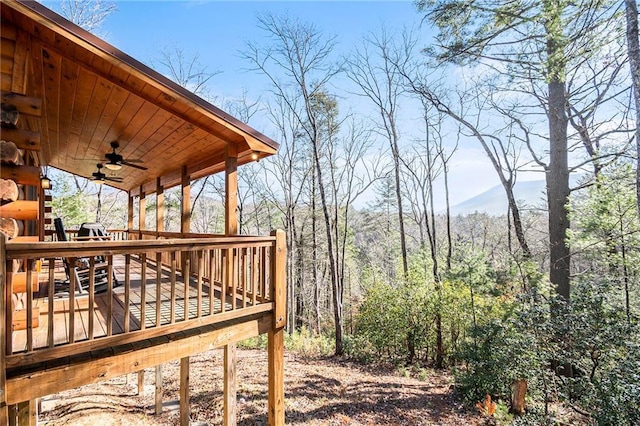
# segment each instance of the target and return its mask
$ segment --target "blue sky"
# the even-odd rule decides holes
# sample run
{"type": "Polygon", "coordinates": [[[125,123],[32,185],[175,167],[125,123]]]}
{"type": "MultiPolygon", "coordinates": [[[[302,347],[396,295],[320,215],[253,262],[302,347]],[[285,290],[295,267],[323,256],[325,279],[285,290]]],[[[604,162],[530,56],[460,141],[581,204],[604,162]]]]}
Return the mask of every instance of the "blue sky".
{"type": "Polygon", "coordinates": [[[241,60],[239,53],[250,42],[258,44],[263,34],[257,26],[257,17],[261,14],[287,15],[305,22],[311,22],[326,35],[335,36],[338,43],[337,52],[344,53],[358,43],[365,34],[378,31],[383,26],[400,29],[404,26],[417,26],[421,20],[412,1],[175,1],[121,1],[117,3],[118,10],[107,19],[103,26],[104,36],[109,42],[135,58],[147,63],[159,57],[159,52],[168,47],[179,46],[189,58],[198,53],[200,62],[207,66],[209,72],[220,71],[212,81],[213,89],[229,97],[241,91],[243,87],[249,88],[255,80],[255,74],[245,72],[247,64],[241,60]]]}
{"type": "MultiPolygon", "coordinates": [[[[257,26],[257,17],[261,14],[287,15],[305,22],[311,22],[326,35],[335,35],[337,43],[337,55],[345,55],[358,44],[365,34],[378,32],[384,25],[387,30],[400,32],[404,27],[420,27],[421,17],[412,1],[369,1],[117,1],[118,10],[106,19],[98,35],[125,53],[147,64],[159,58],[161,50],[178,45],[188,59],[197,54],[200,62],[211,72],[220,71],[211,81],[211,90],[220,98],[235,98],[246,88],[250,96],[257,97],[267,90],[265,83],[257,74],[246,71],[248,64],[241,59],[239,51],[245,48],[248,41],[258,45],[263,34],[257,26]]],[[[468,141],[460,146],[451,167],[450,184],[452,188],[451,201],[455,204],[485,191],[499,183],[495,173],[475,141],[468,141]]],[[[352,99],[340,109],[363,110],[358,103],[363,100],[352,99]]],[[[260,122],[250,122],[254,127],[270,136],[275,137],[260,122]]],[[[421,31],[425,47],[429,42],[429,29],[423,26],[421,31]]],[[[348,88],[337,87],[337,94],[347,96],[348,88]]],[[[405,134],[405,143],[410,143],[411,136],[405,134]]]]}

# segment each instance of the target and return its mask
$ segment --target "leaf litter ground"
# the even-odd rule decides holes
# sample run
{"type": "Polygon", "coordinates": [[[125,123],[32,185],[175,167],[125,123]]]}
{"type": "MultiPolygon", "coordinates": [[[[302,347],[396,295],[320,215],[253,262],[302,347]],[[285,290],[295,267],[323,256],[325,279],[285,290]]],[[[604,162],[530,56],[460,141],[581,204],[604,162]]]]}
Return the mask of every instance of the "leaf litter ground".
{"type": "MultiPolygon", "coordinates": [[[[285,357],[286,424],[295,425],[484,425],[484,419],[475,411],[466,409],[453,395],[450,375],[445,372],[431,371],[424,380],[401,376],[391,369],[362,365],[338,358],[311,358],[288,352],[285,357]]],[[[154,415],[154,369],[146,369],[144,391],[138,396],[135,376],[121,377],[43,398],[40,422],[45,425],[175,425],[179,423],[179,362],[173,362],[163,366],[163,413],[159,416],[154,415]]],[[[222,425],[223,387],[222,350],[204,352],[191,358],[190,367],[191,425],[222,425]]],[[[239,425],[267,425],[267,355],[265,350],[238,350],[237,420],[239,425]]]]}

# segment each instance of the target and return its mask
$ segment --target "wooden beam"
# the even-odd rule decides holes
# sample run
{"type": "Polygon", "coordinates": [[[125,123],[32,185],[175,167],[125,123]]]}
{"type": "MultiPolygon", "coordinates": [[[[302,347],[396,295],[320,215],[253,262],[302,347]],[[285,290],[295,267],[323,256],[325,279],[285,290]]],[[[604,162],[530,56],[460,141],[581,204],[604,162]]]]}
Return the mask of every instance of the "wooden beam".
{"type": "Polygon", "coordinates": [[[37,201],[18,200],[0,206],[0,216],[13,218],[17,220],[31,220],[36,221],[38,218],[38,212],[39,202],[37,201]]]}
{"type": "Polygon", "coordinates": [[[8,422],[8,409],[6,401],[6,364],[5,360],[6,348],[6,317],[6,298],[7,294],[6,289],[6,267],[5,244],[5,236],[0,233],[0,425],[6,425],[8,422]]]}
{"type": "MultiPolygon", "coordinates": [[[[29,328],[28,324],[27,309],[17,309],[13,311],[12,320],[12,331],[26,330],[29,328]]],[[[39,316],[40,314],[39,307],[34,307],[31,309],[32,315],[32,328],[38,328],[39,324],[39,316]]]]}
{"type": "Polygon", "coordinates": [[[227,149],[225,173],[225,235],[230,236],[237,235],[238,231],[237,209],[238,189],[237,164],[237,151],[236,146],[232,144],[228,144],[227,149]]]}
{"type": "Polygon", "coordinates": [[[232,426],[236,425],[236,414],[237,392],[237,374],[236,370],[237,358],[237,348],[235,344],[225,345],[223,350],[224,352],[224,417],[223,424],[226,426],[232,426]]]}
{"type": "MultiPolygon", "coordinates": [[[[14,272],[12,279],[12,293],[23,293],[27,291],[27,272],[14,272]]],[[[38,292],[39,288],[38,275],[36,272],[35,274],[31,274],[31,289],[32,293],[38,292]]]]}
{"type": "Polygon", "coordinates": [[[190,177],[187,171],[187,167],[183,166],[182,170],[181,185],[181,232],[186,233],[190,232],[191,210],[190,183],[190,177]]]}
{"type": "Polygon", "coordinates": [[[190,422],[189,390],[189,357],[184,357],[180,359],[180,426],[189,426],[190,422]]]}
{"type": "Polygon", "coordinates": [[[1,128],[0,133],[2,140],[13,142],[15,143],[18,149],[21,149],[33,151],[41,151],[41,137],[40,133],[22,129],[6,128],[1,128]]]}
{"type": "Polygon", "coordinates": [[[0,179],[10,179],[15,181],[19,184],[38,186],[40,185],[40,168],[33,166],[20,166],[4,164],[0,168],[0,179]]]}
{"type": "Polygon", "coordinates": [[[153,346],[121,353],[112,356],[50,368],[46,370],[32,372],[7,379],[6,386],[6,403],[9,405],[59,392],[65,390],[110,379],[195,354],[218,348],[265,333],[271,328],[272,321],[271,314],[265,316],[193,336],[153,346]]]}
{"type": "Polygon", "coordinates": [[[272,426],[278,426],[285,425],[284,382],[284,328],[270,330],[268,334],[268,424],[272,426]]]}
{"type": "Polygon", "coordinates": [[[40,118],[42,110],[42,99],[37,97],[27,96],[16,93],[2,91],[1,94],[1,102],[15,106],[20,114],[28,115],[40,118]]]}

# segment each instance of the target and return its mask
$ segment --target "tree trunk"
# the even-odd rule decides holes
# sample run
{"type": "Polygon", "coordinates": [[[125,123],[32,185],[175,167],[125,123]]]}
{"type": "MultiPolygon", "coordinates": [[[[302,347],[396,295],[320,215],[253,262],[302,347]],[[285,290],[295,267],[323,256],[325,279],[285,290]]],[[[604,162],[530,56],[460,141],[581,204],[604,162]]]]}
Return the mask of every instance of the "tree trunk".
{"type": "Polygon", "coordinates": [[[399,226],[401,249],[403,272],[403,278],[407,280],[408,274],[408,266],[406,242],[406,238],[404,224],[404,216],[402,200],[401,188],[400,169],[399,152],[396,135],[395,137],[394,135],[392,143],[392,154],[394,158],[395,188],[398,211],[399,226]]]}
{"type": "Polygon", "coordinates": [[[525,411],[525,400],[527,389],[527,380],[516,380],[513,385],[513,391],[511,405],[511,410],[513,414],[519,415],[523,415],[525,411]]]}
{"type": "Polygon", "coordinates": [[[628,52],[630,63],[633,89],[636,113],[636,117],[635,121],[636,125],[635,137],[637,158],[636,169],[636,189],[638,213],[640,216],[640,49],[637,0],[625,0],[626,18],[626,33],[628,52]]]}
{"type": "Polygon", "coordinates": [[[569,227],[568,213],[566,208],[569,198],[569,177],[567,153],[567,119],[564,106],[566,102],[565,85],[560,82],[552,82],[548,83],[549,91],[549,119],[550,141],[550,160],[548,169],[546,173],[546,181],[549,216],[548,220],[550,252],[550,281],[555,287],[556,293],[566,301],[570,301],[570,251],[566,241],[566,234],[569,227]]]}
{"type": "Polygon", "coordinates": [[[564,50],[566,41],[562,32],[563,24],[562,20],[563,4],[554,0],[544,0],[543,9],[546,16],[545,24],[547,43],[547,52],[546,77],[548,81],[548,112],[550,155],[548,167],[546,171],[546,181],[548,205],[548,218],[550,253],[550,281],[555,286],[556,294],[566,301],[570,301],[570,251],[566,240],[566,236],[569,225],[567,206],[569,199],[568,145],[567,138],[568,118],[566,114],[567,97],[565,80],[566,64],[566,56],[564,50]]]}

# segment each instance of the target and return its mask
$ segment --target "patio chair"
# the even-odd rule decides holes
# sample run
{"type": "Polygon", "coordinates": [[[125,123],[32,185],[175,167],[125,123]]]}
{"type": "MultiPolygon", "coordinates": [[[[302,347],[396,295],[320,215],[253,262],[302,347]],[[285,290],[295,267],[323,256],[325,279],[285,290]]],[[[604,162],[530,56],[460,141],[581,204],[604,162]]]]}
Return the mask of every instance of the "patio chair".
{"type": "MultiPolygon", "coordinates": [[[[76,283],[76,291],[80,293],[87,293],[89,289],[91,272],[90,267],[90,258],[86,257],[80,258],[63,258],[63,262],[67,278],[67,289],[70,282],[70,278],[72,273],[74,274],[76,283]]],[[[94,293],[102,292],[107,290],[108,282],[108,265],[103,256],[94,256],[94,293]]],[[[97,223],[83,223],[80,228],[76,240],[109,239],[103,226],[97,223]]],[[[54,224],[58,241],[68,241],[67,235],[61,218],[55,218],[54,224]]],[[[113,287],[119,284],[113,272],[113,287]]]]}

